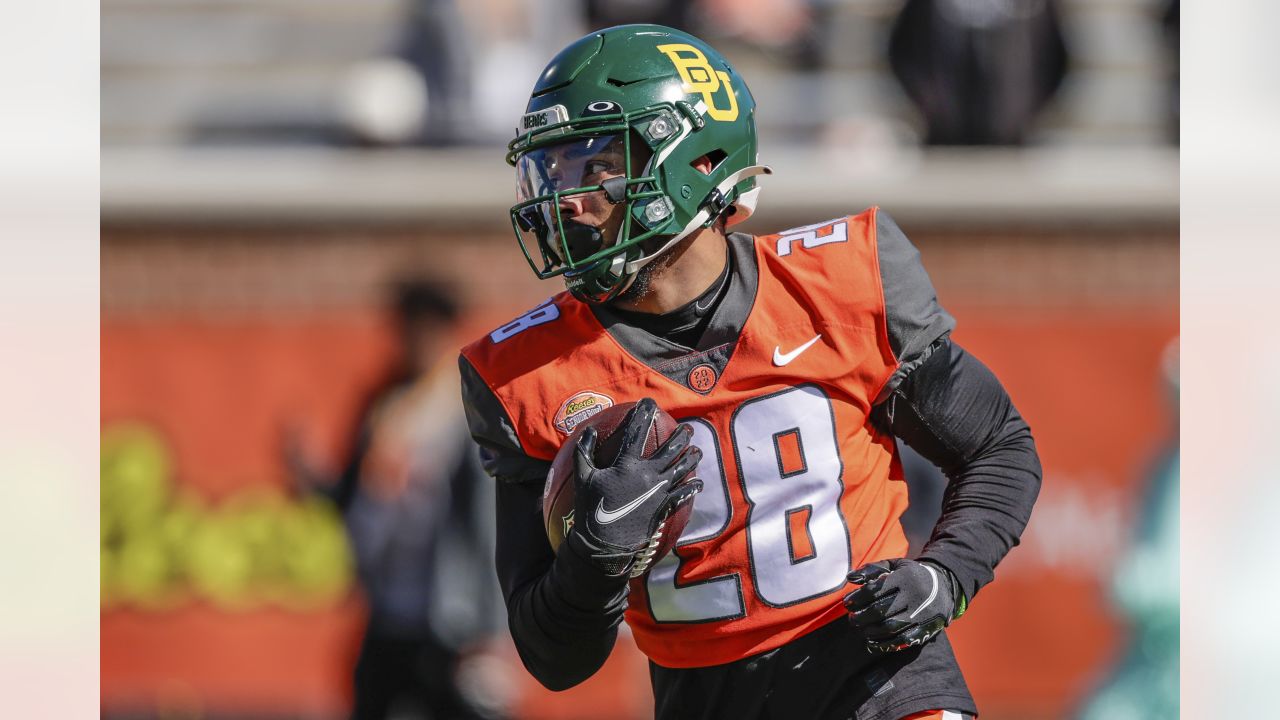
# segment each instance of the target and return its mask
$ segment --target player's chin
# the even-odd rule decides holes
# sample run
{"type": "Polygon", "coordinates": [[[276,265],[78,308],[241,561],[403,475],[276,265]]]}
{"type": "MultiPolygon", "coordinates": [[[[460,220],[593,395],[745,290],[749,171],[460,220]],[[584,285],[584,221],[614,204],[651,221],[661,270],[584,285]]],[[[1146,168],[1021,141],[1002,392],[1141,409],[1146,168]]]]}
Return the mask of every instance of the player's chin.
{"type": "Polygon", "coordinates": [[[670,264],[672,257],[669,252],[664,254],[641,268],[625,291],[620,294],[616,300],[625,303],[633,303],[647,297],[652,291],[653,280],[655,275],[659,274],[670,264]]]}

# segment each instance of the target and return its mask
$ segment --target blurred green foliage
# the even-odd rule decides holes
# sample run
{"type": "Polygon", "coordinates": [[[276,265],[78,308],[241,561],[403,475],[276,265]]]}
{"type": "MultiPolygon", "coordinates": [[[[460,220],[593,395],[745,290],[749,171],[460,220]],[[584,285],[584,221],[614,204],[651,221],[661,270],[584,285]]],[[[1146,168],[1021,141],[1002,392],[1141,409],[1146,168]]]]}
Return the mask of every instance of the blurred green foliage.
{"type": "Polygon", "coordinates": [[[326,606],[342,599],[351,590],[353,570],[351,555],[340,516],[329,502],[319,499],[294,499],[271,487],[250,488],[215,506],[174,485],[174,467],[169,449],[156,430],[138,423],[120,423],[105,427],[101,436],[101,608],[128,606],[159,611],[199,599],[226,610],[252,609],[267,604],[301,610],[326,606]]]}

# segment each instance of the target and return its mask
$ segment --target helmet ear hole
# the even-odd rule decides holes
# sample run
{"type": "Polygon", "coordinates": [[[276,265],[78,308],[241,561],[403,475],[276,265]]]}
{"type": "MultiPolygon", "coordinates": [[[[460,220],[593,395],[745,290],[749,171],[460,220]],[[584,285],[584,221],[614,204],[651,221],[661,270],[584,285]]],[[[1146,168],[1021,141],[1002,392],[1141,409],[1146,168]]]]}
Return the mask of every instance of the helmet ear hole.
{"type": "Polygon", "coordinates": [[[715,149],[697,158],[690,163],[691,167],[705,175],[709,175],[727,158],[727,154],[723,150],[715,149]]]}

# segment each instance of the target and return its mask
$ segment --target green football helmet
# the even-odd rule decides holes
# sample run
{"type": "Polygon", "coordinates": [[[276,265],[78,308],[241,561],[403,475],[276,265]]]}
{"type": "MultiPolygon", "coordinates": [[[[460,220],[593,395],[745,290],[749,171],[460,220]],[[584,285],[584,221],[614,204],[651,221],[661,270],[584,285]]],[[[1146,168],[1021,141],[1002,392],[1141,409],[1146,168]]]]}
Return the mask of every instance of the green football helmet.
{"type": "Polygon", "coordinates": [[[506,158],[517,169],[517,203],[510,211],[513,228],[528,262],[540,279],[563,275],[568,290],[583,301],[605,302],[625,292],[641,269],[688,235],[725,217],[726,225],[738,224],[752,214],[759,194],[755,176],[771,172],[758,164],[754,101],[744,81],[715,49],[687,33],[656,25],[625,25],[594,32],[574,42],[553,58],[539,77],[506,158]],[[622,213],[611,212],[613,227],[590,226],[573,220],[574,205],[589,197],[609,205],[623,205],[622,213]],[[694,166],[702,157],[709,161],[709,174],[694,166]]]}

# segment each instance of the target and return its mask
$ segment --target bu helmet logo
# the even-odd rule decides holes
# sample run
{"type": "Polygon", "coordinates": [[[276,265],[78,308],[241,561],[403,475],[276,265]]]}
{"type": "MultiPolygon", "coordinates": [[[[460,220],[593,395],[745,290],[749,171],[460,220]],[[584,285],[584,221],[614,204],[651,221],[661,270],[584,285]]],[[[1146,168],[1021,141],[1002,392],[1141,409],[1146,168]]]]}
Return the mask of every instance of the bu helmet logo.
{"type": "Polygon", "coordinates": [[[706,104],[708,116],[718,121],[732,121],[737,119],[739,113],[735,94],[731,86],[728,73],[715,70],[707,60],[703,52],[689,44],[657,45],[657,49],[667,55],[679,73],[684,83],[686,92],[700,94],[706,104]],[[727,100],[727,108],[718,107],[714,95],[723,87],[727,100]]]}

